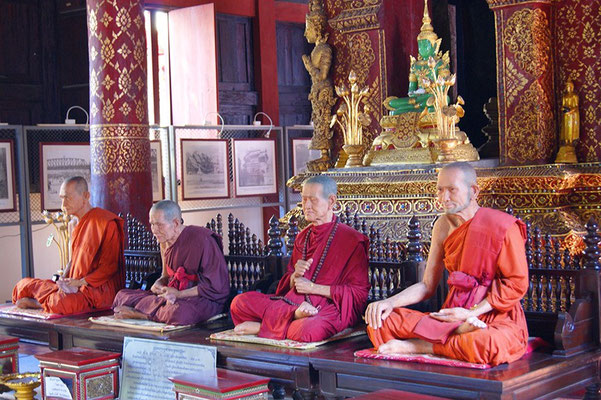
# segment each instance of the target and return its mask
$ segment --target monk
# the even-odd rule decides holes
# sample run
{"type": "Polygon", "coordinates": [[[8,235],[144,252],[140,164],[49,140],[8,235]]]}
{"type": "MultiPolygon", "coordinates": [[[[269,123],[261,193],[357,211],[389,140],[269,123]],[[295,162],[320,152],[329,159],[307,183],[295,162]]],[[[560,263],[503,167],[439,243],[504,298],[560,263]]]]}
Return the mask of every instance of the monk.
{"type": "Polygon", "coordinates": [[[451,163],[440,170],[437,184],[438,198],[446,211],[434,224],[430,251],[422,281],[411,286],[393,297],[368,305],[365,316],[369,337],[379,353],[420,353],[433,354],[474,363],[495,365],[519,359],[526,352],[528,335],[525,317],[520,301],[528,288],[528,270],[525,252],[525,224],[504,212],[479,207],[476,200],[479,192],[474,169],[468,163],[451,163]],[[449,273],[449,292],[442,309],[429,315],[402,307],[417,303],[430,297],[434,294],[445,267],[449,273]]]}
{"type": "Polygon", "coordinates": [[[255,292],[246,292],[235,297],[231,305],[231,314],[235,327],[234,332],[240,334],[256,334],[260,337],[276,339],[290,339],[303,342],[321,341],[355,324],[364,310],[370,286],[368,280],[368,238],[339,221],[333,212],[336,201],[337,188],[335,181],[326,176],[314,176],[305,181],[302,190],[302,206],[304,215],[310,225],[299,233],[296,239],[287,272],[281,279],[274,296],[255,292]]]}
{"type": "Polygon", "coordinates": [[[210,230],[202,227],[184,225],[180,207],[172,200],[164,200],[154,204],[150,210],[149,215],[151,230],[159,243],[163,262],[162,276],[153,284],[150,291],[125,289],[120,291],[115,298],[113,305],[115,318],[146,319],[173,325],[192,325],[206,320],[222,311],[229,294],[229,276],[223,252],[221,237],[210,230]]]}
{"type": "Polygon", "coordinates": [[[60,195],[64,212],[77,218],[78,222],[71,234],[71,260],[64,274],[56,282],[34,278],[25,278],[18,282],[13,291],[13,302],[20,308],[42,309],[46,312],[66,315],[87,312],[97,309],[106,309],[110,307],[115,295],[124,285],[124,270],[123,249],[124,245],[123,220],[109,211],[99,208],[92,208],[86,180],[80,176],[67,179],[61,186],[60,195]]]}

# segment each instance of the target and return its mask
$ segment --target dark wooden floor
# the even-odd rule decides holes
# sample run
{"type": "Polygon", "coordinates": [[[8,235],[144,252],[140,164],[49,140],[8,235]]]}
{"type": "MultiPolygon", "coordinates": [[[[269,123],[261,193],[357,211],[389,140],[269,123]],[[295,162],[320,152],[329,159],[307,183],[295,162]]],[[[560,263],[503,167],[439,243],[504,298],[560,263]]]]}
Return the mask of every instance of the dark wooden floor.
{"type": "MultiPolygon", "coordinates": [[[[356,358],[352,355],[356,350],[372,347],[366,335],[324,345],[312,350],[297,350],[242,343],[212,341],[208,338],[211,333],[231,328],[231,322],[223,319],[208,326],[170,333],[147,333],[125,328],[108,327],[91,323],[84,317],[55,319],[51,322],[29,320],[22,318],[0,318],[0,333],[23,338],[22,342],[33,341],[57,349],[84,347],[121,352],[124,336],[130,336],[216,346],[218,353],[218,367],[242,371],[270,377],[274,383],[284,385],[297,391],[297,395],[306,398],[320,397],[329,398],[352,397],[382,389],[392,389],[458,399],[494,399],[573,398],[583,392],[585,386],[595,383],[599,378],[601,350],[595,349],[567,358],[554,357],[549,353],[535,352],[512,364],[499,366],[489,370],[478,370],[421,364],[356,358]]],[[[22,351],[39,351],[39,347],[22,344],[22,351]]]]}

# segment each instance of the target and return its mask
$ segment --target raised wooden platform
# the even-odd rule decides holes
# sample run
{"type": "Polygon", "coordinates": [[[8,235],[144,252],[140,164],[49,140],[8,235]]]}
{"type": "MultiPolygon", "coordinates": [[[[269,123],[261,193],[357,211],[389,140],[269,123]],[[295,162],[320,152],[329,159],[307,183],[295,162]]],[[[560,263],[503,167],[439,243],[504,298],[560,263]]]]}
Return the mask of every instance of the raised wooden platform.
{"type": "MultiPolygon", "coordinates": [[[[0,321],[0,333],[10,332],[26,341],[31,340],[38,342],[40,338],[53,338],[48,342],[53,348],[64,349],[82,347],[121,352],[124,336],[130,336],[216,346],[218,353],[218,367],[250,373],[271,378],[276,387],[282,385],[308,399],[321,395],[327,398],[355,396],[387,388],[422,394],[461,399],[516,399],[555,398],[582,388],[597,381],[600,375],[601,350],[596,349],[571,357],[560,357],[537,351],[514,363],[487,370],[477,370],[411,363],[364,359],[352,356],[356,350],[372,347],[366,335],[328,344],[312,350],[297,350],[242,343],[212,341],[208,338],[211,333],[231,328],[231,322],[226,320],[217,321],[207,326],[161,334],[93,324],[84,318],[64,318],[51,321],[34,321],[23,318],[12,318],[2,317],[0,321]]],[[[280,389],[275,398],[284,393],[280,389]]]]}

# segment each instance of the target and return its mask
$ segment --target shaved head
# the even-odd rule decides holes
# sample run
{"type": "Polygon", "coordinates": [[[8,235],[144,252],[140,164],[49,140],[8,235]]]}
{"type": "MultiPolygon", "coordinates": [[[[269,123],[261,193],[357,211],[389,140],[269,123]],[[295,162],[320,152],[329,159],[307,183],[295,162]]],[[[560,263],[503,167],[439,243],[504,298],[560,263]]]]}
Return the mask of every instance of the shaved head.
{"type": "Polygon", "coordinates": [[[75,176],[69,178],[65,180],[63,184],[66,185],[73,185],[73,187],[77,192],[78,193],[83,195],[85,193],[89,191],[87,182],[84,177],[79,176],[75,176]]]}
{"type": "Polygon", "coordinates": [[[447,164],[440,170],[442,171],[457,170],[462,172],[463,180],[467,187],[477,186],[477,177],[476,172],[472,165],[466,162],[452,162],[454,163],[447,164]]]}
{"type": "Polygon", "coordinates": [[[165,220],[170,221],[176,219],[181,220],[182,216],[181,209],[178,204],[173,201],[169,200],[163,200],[156,203],[151,207],[150,212],[151,213],[158,211],[161,211],[165,220]]]}

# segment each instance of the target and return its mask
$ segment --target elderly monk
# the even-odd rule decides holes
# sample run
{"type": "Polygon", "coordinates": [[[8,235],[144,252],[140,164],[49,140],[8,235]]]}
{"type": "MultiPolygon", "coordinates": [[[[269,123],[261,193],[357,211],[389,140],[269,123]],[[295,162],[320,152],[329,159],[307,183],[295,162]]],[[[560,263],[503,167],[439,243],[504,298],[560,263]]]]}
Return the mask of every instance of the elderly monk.
{"type": "Polygon", "coordinates": [[[369,289],[368,274],[368,238],[339,221],[333,212],[337,190],[336,184],[330,177],[316,176],[305,181],[302,190],[302,206],[305,218],[311,224],[299,233],[296,239],[287,272],[280,281],[274,296],[253,292],[248,292],[235,297],[230,308],[236,334],[257,334],[261,337],[276,339],[289,339],[305,342],[321,341],[355,324],[365,307],[369,289]]]}
{"type": "Polygon", "coordinates": [[[474,169],[468,163],[453,163],[445,166],[439,173],[437,185],[438,198],[446,212],[434,224],[430,251],[422,282],[416,283],[395,296],[369,305],[365,315],[370,339],[380,353],[430,353],[464,361],[494,365],[519,359],[526,352],[528,335],[526,321],[520,301],[528,287],[528,271],[525,253],[525,224],[504,212],[479,207],[476,200],[479,192],[474,169]],[[442,309],[429,315],[402,307],[417,303],[432,296],[442,276],[444,267],[449,271],[449,292],[442,309]]]}
{"type": "Polygon", "coordinates": [[[89,201],[90,197],[86,180],[81,177],[72,177],[61,184],[60,193],[63,210],[69,215],[75,216],[78,221],[71,234],[71,260],[63,276],[56,282],[32,278],[25,278],[18,282],[13,291],[13,301],[19,308],[43,308],[47,313],[70,314],[86,312],[96,309],[105,309],[110,307],[116,293],[124,286],[123,248],[124,244],[123,220],[109,211],[99,208],[92,208],[89,201]]]}
{"type": "Polygon", "coordinates": [[[152,286],[150,291],[125,289],[120,291],[115,298],[113,305],[116,318],[148,319],[153,321],[176,325],[189,325],[199,323],[221,312],[229,293],[229,277],[227,267],[223,253],[221,237],[210,230],[202,227],[183,225],[180,207],[174,201],[164,200],[153,205],[149,213],[151,229],[160,245],[163,267],[162,275],[152,286]]]}

